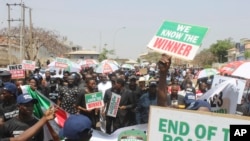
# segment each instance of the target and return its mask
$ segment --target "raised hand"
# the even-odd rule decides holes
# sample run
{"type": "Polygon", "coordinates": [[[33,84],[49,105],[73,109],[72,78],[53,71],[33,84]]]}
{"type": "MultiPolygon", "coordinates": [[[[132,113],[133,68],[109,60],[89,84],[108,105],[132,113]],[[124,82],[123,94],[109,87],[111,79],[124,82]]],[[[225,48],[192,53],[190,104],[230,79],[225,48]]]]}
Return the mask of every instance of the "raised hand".
{"type": "Polygon", "coordinates": [[[167,71],[169,68],[171,64],[171,61],[172,57],[168,55],[164,54],[162,54],[162,56],[159,61],[158,63],[159,71],[162,73],[167,73],[167,71]]]}

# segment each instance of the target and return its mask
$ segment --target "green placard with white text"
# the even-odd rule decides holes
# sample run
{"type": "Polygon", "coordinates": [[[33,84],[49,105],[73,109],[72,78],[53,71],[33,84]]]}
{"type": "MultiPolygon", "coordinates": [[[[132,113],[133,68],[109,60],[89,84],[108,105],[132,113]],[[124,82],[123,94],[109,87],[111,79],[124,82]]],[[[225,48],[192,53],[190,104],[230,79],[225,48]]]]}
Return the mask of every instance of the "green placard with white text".
{"type": "Polygon", "coordinates": [[[196,53],[201,45],[204,38],[208,30],[209,29],[205,27],[186,24],[180,23],[175,22],[165,21],[161,26],[154,37],[153,38],[149,43],[148,46],[149,48],[159,52],[165,53],[172,56],[183,59],[187,60],[191,60],[195,57],[196,53]]]}
{"type": "Polygon", "coordinates": [[[85,94],[85,98],[86,106],[87,110],[96,108],[100,108],[104,106],[103,97],[102,92],[95,92],[97,93],[85,94]]]}

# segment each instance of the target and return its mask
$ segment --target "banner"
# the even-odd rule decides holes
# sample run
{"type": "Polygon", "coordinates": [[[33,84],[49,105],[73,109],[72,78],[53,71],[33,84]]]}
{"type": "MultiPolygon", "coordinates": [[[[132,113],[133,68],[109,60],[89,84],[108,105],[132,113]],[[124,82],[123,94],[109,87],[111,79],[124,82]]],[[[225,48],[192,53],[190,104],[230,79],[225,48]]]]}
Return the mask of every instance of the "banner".
{"type": "Polygon", "coordinates": [[[196,56],[195,55],[202,43],[202,41],[208,30],[208,28],[204,27],[191,25],[167,21],[165,21],[157,32],[156,34],[147,46],[151,49],[152,49],[156,51],[166,53],[169,55],[187,60],[192,60],[196,56]]]}
{"type": "Polygon", "coordinates": [[[31,71],[35,70],[36,65],[35,67],[35,61],[28,60],[24,60],[22,61],[23,69],[28,70],[33,70],[31,71]]]}
{"type": "Polygon", "coordinates": [[[116,117],[116,115],[118,111],[120,101],[121,97],[121,96],[115,93],[112,93],[112,94],[108,110],[107,115],[107,116],[116,117]]]}
{"type": "Polygon", "coordinates": [[[236,80],[232,79],[225,81],[222,83],[212,88],[200,97],[200,100],[205,100],[209,102],[210,103],[212,112],[222,113],[231,114],[236,114],[237,101],[239,96],[237,89],[237,84],[236,80]]]}
{"type": "Polygon", "coordinates": [[[233,79],[235,80],[237,85],[236,86],[237,90],[239,95],[237,104],[240,104],[241,102],[242,97],[245,89],[246,84],[246,80],[240,79],[229,77],[219,75],[215,75],[213,79],[212,88],[224,82],[225,81],[233,79]]]}
{"type": "Polygon", "coordinates": [[[148,141],[229,141],[230,133],[230,125],[237,124],[243,125],[250,124],[250,117],[242,117],[234,115],[230,115],[220,114],[205,112],[201,112],[189,110],[172,109],[164,107],[150,106],[149,124],[148,129],[148,141]]]}
{"type": "Polygon", "coordinates": [[[100,108],[104,106],[103,97],[102,92],[95,92],[97,93],[85,94],[86,110],[87,108],[87,110],[96,108],[100,108]]]}
{"type": "Polygon", "coordinates": [[[20,79],[25,78],[25,72],[23,68],[22,64],[19,64],[15,65],[8,65],[8,68],[11,74],[11,79],[20,79]]]}

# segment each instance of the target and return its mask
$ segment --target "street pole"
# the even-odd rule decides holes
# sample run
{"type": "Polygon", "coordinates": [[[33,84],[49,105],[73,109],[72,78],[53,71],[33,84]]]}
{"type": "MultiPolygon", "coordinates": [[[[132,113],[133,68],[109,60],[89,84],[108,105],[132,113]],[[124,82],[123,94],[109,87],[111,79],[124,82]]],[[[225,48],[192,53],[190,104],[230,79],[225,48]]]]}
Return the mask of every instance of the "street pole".
{"type": "Polygon", "coordinates": [[[30,24],[29,22],[30,26],[30,30],[29,34],[30,46],[29,48],[31,49],[30,56],[30,60],[33,60],[34,58],[34,47],[33,36],[32,35],[33,31],[31,30],[33,30],[32,23],[32,15],[31,10],[33,9],[29,8],[29,20],[30,24]]]}
{"type": "Polygon", "coordinates": [[[102,40],[102,32],[100,32],[100,37],[99,50],[99,54],[101,52],[102,40]]]}
{"type": "Polygon", "coordinates": [[[120,28],[119,28],[115,31],[113,39],[113,49],[115,53],[116,51],[115,43],[116,37],[116,36],[118,32],[119,31],[126,28],[125,26],[120,28]]]}
{"type": "Polygon", "coordinates": [[[10,6],[11,5],[7,4],[8,8],[8,53],[9,65],[13,64],[12,63],[11,59],[13,58],[10,56],[11,49],[10,42],[10,25],[11,27],[10,22],[11,22],[10,19],[10,6]]]}
{"type": "Polygon", "coordinates": [[[20,33],[20,61],[22,61],[23,51],[23,30],[24,18],[23,14],[24,16],[24,9],[23,11],[24,7],[22,1],[21,2],[21,18],[20,33]]]}

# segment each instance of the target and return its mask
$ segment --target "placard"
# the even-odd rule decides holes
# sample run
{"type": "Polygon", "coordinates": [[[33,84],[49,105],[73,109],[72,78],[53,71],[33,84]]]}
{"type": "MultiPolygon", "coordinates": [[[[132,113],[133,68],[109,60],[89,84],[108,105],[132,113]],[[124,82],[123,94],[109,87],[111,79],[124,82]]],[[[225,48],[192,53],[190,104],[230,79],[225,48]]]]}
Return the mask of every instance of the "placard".
{"type": "Polygon", "coordinates": [[[8,65],[8,68],[11,74],[11,79],[20,79],[25,78],[25,70],[24,72],[22,64],[18,64],[16,65],[8,65]]]}
{"type": "Polygon", "coordinates": [[[234,115],[217,114],[215,113],[196,111],[189,110],[173,109],[164,107],[154,106],[150,106],[150,111],[148,129],[148,141],[229,141],[230,133],[230,126],[235,124],[240,125],[250,125],[250,117],[242,117],[234,115]]]}
{"type": "Polygon", "coordinates": [[[56,58],[55,67],[60,68],[67,68],[68,66],[68,59],[64,58],[60,58],[58,57],[56,58]]]}
{"type": "Polygon", "coordinates": [[[95,92],[97,93],[85,94],[86,109],[88,110],[91,109],[100,108],[104,106],[103,97],[102,92],[95,92]]]}
{"type": "Polygon", "coordinates": [[[121,96],[115,93],[112,93],[112,94],[108,110],[107,115],[107,116],[116,117],[118,110],[120,102],[121,96]]]}
{"type": "Polygon", "coordinates": [[[242,97],[245,89],[246,84],[246,80],[240,79],[229,77],[219,75],[215,75],[213,79],[212,88],[224,82],[225,81],[233,79],[237,82],[236,84],[238,85],[236,85],[239,96],[237,103],[240,104],[241,102],[242,97]]]}
{"type": "Polygon", "coordinates": [[[202,43],[202,41],[206,34],[208,30],[208,28],[204,27],[180,23],[175,22],[165,21],[155,35],[148,45],[149,48],[159,52],[167,53],[168,54],[175,57],[180,58],[187,60],[193,60],[202,43]]]}
{"type": "Polygon", "coordinates": [[[35,63],[36,65],[35,61],[28,60],[24,60],[22,61],[23,69],[28,70],[33,70],[31,71],[35,70],[35,66],[36,68],[35,63]]]}

